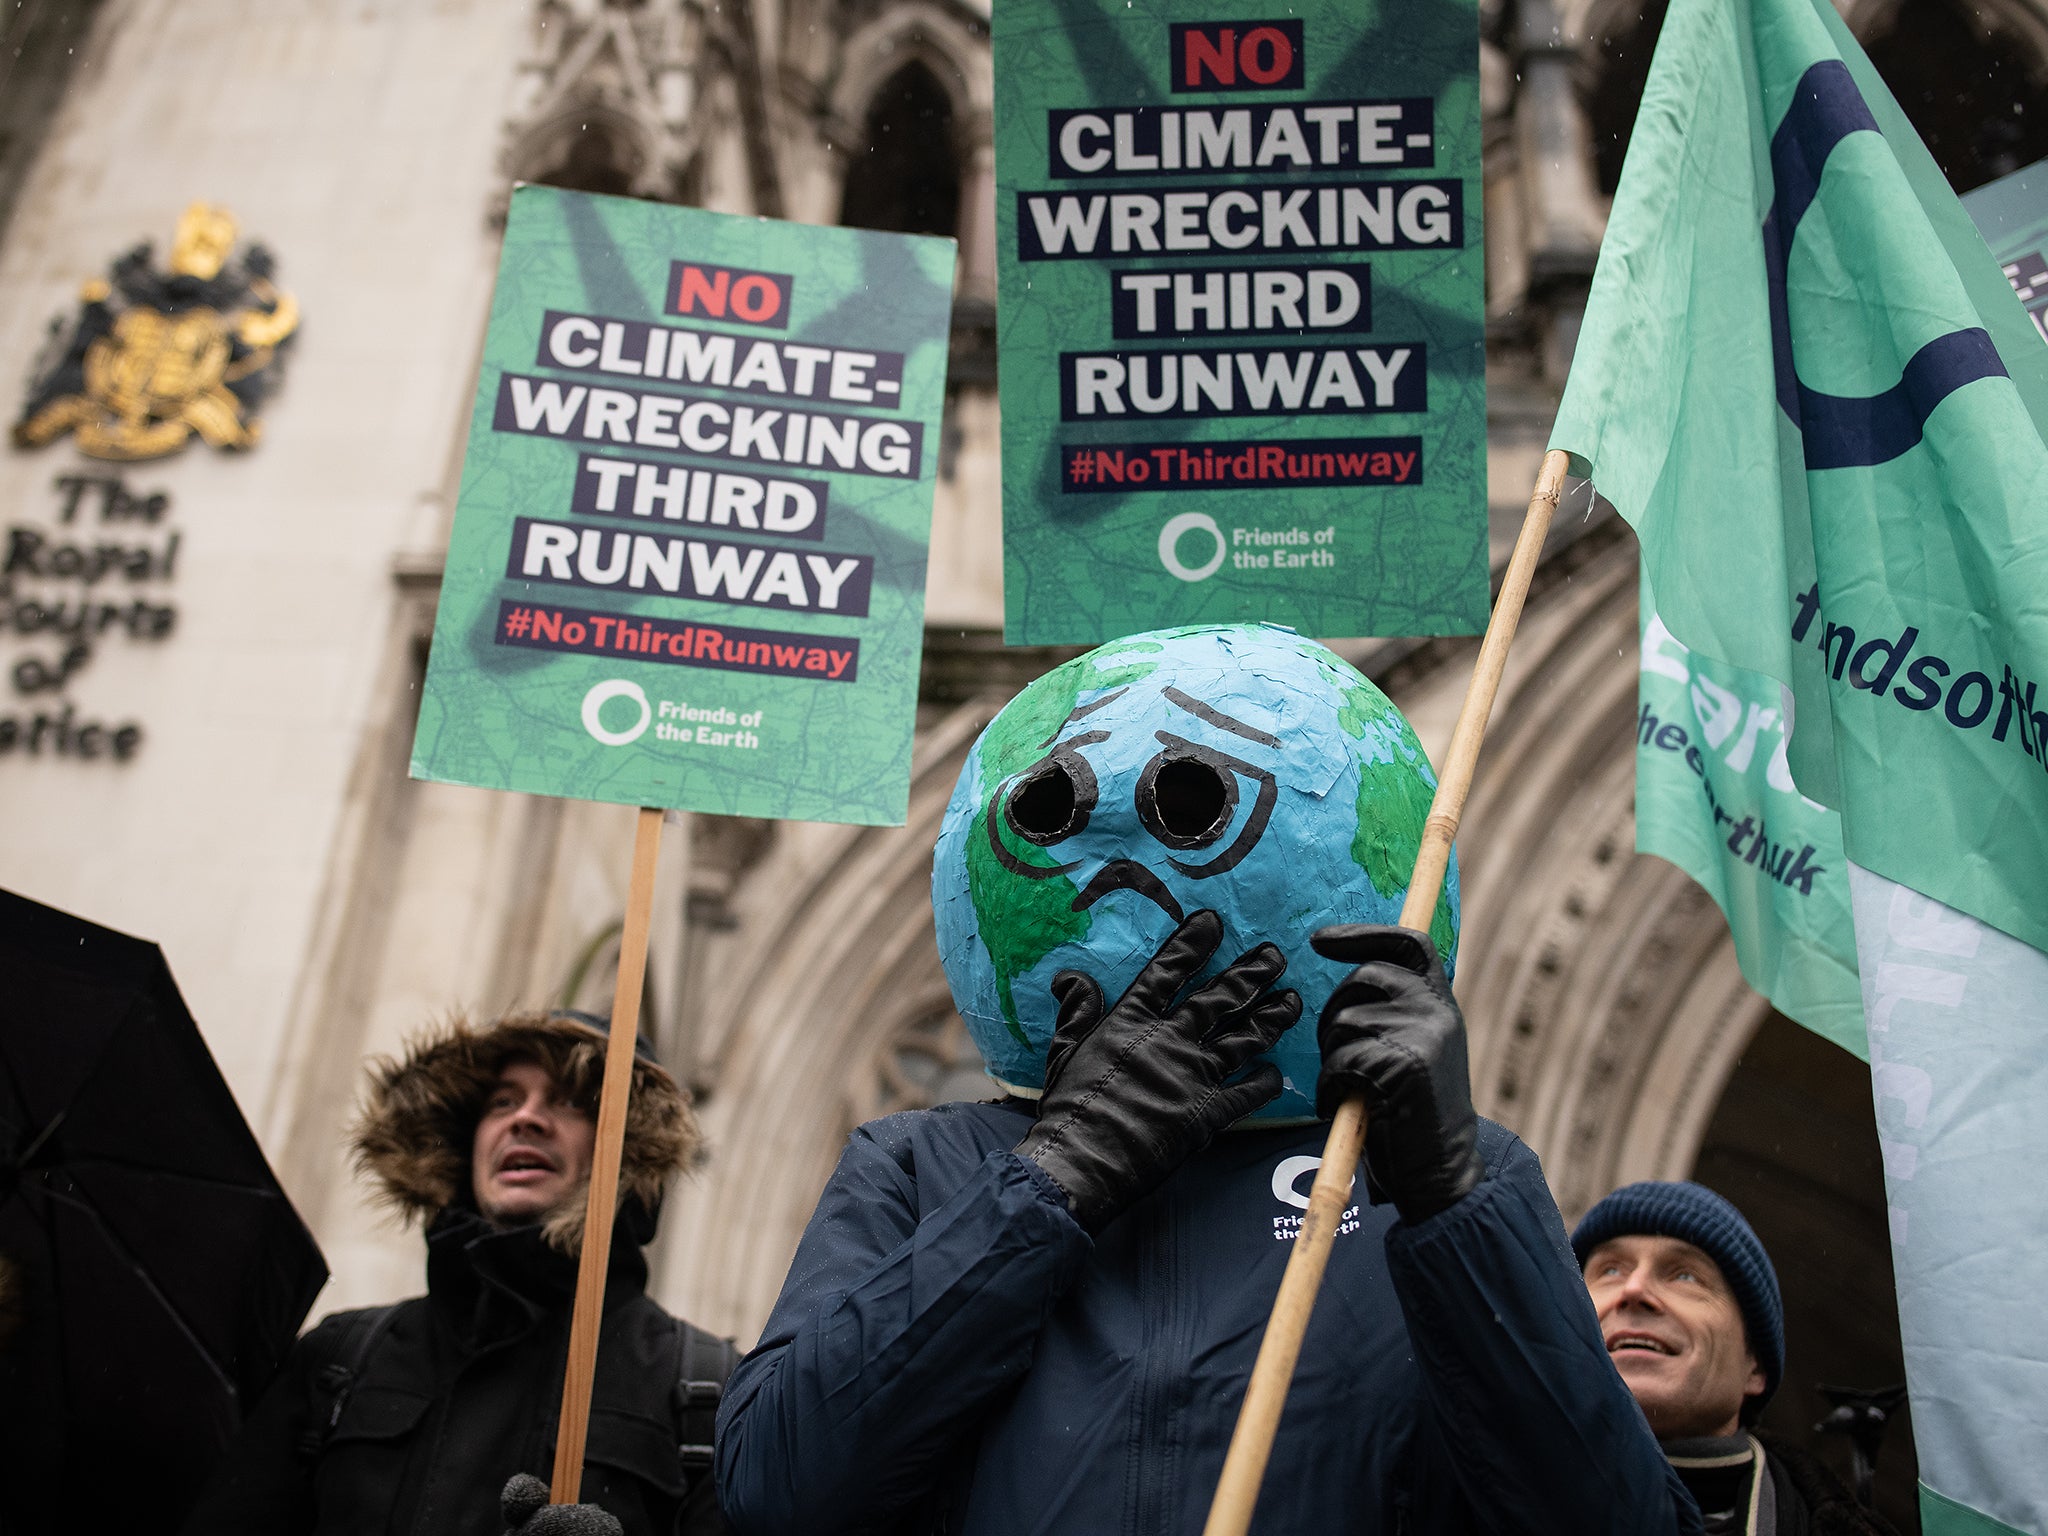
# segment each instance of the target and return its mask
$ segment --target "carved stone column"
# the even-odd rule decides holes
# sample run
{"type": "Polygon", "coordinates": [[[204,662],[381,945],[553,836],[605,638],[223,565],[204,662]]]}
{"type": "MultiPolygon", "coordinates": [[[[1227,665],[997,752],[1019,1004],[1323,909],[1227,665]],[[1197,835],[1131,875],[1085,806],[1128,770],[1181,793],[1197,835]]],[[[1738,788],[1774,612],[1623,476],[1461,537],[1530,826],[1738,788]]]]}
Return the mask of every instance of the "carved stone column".
{"type": "Polygon", "coordinates": [[[994,149],[991,125],[985,118],[968,125],[959,227],[959,265],[957,299],[963,304],[994,305],[997,268],[994,149]]]}
{"type": "Polygon", "coordinates": [[[1549,302],[1550,321],[1544,347],[1543,372],[1553,387],[1561,387],[1574,345],[1606,218],[1593,169],[1590,132],[1574,86],[1575,51],[1565,38],[1562,21],[1553,0],[1525,0],[1519,11],[1514,41],[1521,78],[1515,113],[1528,281],[1532,299],[1549,302]]]}

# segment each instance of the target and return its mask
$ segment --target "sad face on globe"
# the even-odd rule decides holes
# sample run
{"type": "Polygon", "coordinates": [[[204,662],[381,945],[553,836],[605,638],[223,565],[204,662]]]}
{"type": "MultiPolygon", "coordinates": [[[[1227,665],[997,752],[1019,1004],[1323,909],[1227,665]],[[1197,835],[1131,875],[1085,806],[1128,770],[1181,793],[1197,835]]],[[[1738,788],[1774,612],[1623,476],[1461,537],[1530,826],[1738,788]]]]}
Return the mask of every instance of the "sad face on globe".
{"type": "MultiPolygon", "coordinates": [[[[941,954],[955,1000],[994,1078],[1008,1087],[1038,1089],[1058,1011],[1048,983],[1062,969],[1087,971],[1113,1000],[1187,914],[1208,907],[1222,916],[1225,937],[1205,976],[1262,941],[1277,944],[1290,961],[1285,983],[1302,993],[1302,1018],[1267,1056],[1281,1069],[1286,1088],[1258,1119],[1311,1115],[1318,1063],[1314,1021],[1347,966],[1312,954],[1308,936],[1328,924],[1396,922],[1436,781],[1418,741],[1393,703],[1335,653],[1278,625],[1240,625],[1163,630],[1110,643],[1039,678],[997,715],[969,755],[945,817],[934,860],[934,900],[941,954]]],[[[1430,929],[1448,970],[1455,951],[1458,882],[1453,864],[1430,929]]]]}

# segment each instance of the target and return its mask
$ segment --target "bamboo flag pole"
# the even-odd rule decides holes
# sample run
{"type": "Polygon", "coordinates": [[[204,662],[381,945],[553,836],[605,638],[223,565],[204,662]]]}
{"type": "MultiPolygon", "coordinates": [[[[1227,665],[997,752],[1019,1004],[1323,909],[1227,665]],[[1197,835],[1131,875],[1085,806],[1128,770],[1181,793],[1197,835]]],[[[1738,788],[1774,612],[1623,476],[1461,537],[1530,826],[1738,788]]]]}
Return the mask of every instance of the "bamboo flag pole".
{"type": "Polygon", "coordinates": [[[576,1503],[579,1498],[593,1382],[645,970],[654,885],[664,810],[645,806],[638,811],[627,900],[596,1129],[550,1496],[552,1504],[576,1503]]]}
{"type": "MultiPolygon", "coordinates": [[[[1364,1104],[1355,1098],[1344,1103],[1333,1118],[1309,1202],[1261,1344],[1204,1531],[1204,1536],[1246,1536],[1305,1332],[1362,1151],[1365,1132],[1364,1104]]],[[[1568,456],[1553,449],[1545,457],[1487,629],[1439,777],[1400,919],[1401,925],[1426,932],[1430,927],[1489,715],[1531,581],[1563,488],[1568,456]]]]}

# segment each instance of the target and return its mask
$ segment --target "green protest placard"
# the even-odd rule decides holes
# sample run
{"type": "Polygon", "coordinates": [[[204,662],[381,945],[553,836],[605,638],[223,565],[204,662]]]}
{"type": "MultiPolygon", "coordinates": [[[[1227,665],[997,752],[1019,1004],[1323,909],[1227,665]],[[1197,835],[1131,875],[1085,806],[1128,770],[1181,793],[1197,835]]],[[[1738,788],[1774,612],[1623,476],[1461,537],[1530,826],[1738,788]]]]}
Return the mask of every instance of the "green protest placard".
{"type": "Polygon", "coordinates": [[[1471,633],[1487,616],[1480,128],[1474,5],[1399,6],[1380,0],[1312,0],[1233,20],[1164,0],[1006,0],[994,12],[1006,638],[1015,643],[1089,642],[1172,623],[1273,620],[1319,635],[1471,633]]]}
{"type": "Polygon", "coordinates": [[[954,256],[952,241],[727,216],[653,203],[522,186],[513,195],[411,767],[417,777],[560,796],[765,817],[899,825],[905,815],[954,256]]]}

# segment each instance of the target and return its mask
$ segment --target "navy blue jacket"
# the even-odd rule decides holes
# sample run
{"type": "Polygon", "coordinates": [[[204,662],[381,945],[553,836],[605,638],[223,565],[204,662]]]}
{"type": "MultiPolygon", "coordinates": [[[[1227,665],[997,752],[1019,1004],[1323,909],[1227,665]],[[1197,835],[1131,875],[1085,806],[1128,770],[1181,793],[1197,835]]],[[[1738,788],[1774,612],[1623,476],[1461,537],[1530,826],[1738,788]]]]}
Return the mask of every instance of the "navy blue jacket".
{"type": "MultiPolygon", "coordinates": [[[[1322,1125],[1226,1133],[1091,1242],[1045,1175],[1010,1151],[1031,1122],[1017,1107],[958,1104],[888,1117],[856,1130],[811,1220],[762,1340],[731,1377],[718,1419],[717,1479],[726,1516],[743,1536],[892,1532],[962,1536],[1192,1536],[1201,1528],[1326,1130],[1322,1125]]],[[[1486,1178],[1459,1204],[1413,1227],[1363,1202],[1347,1214],[1307,1336],[1253,1525],[1254,1533],[1543,1532],[1645,1536],[1698,1531],[1698,1516],[1605,1353],[1592,1308],[1534,1153],[1502,1127],[1481,1122],[1486,1178]]]]}

